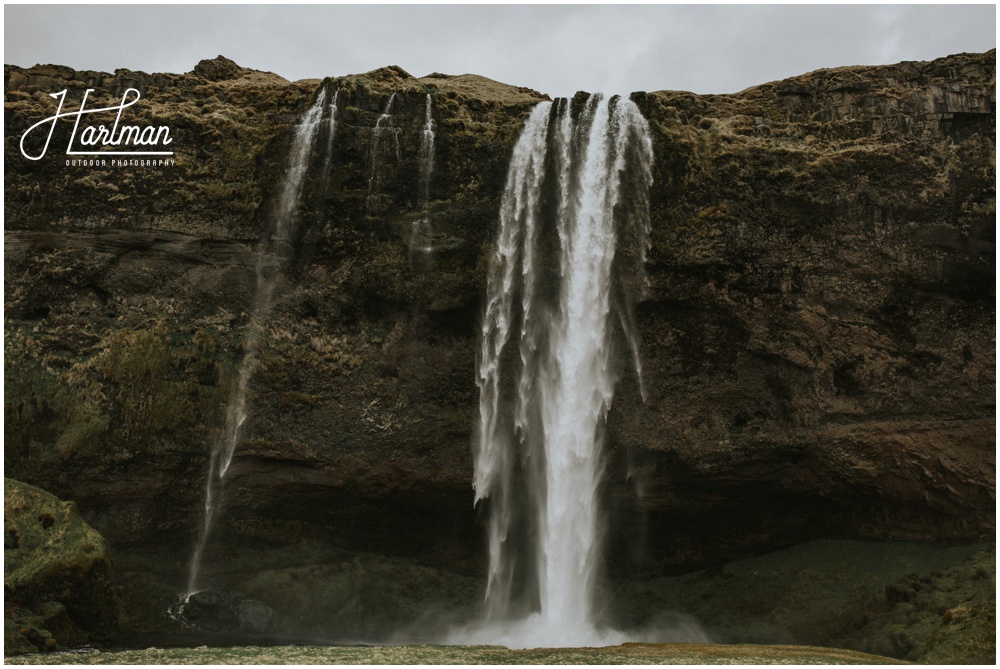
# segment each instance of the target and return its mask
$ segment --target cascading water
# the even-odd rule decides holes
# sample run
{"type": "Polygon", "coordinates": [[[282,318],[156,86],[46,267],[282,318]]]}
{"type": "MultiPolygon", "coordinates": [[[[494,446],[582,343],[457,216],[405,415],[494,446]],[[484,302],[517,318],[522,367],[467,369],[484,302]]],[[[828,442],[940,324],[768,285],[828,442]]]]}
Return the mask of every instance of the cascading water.
{"type": "Polygon", "coordinates": [[[387,166],[391,163],[398,163],[401,157],[400,142],[400,129],[395,127],[392,114],[392,107],[397,95],[394,91],[390,97],[383,112],[377,120],[372,132],[371,149],[370,153],[371,169],[368,186],[367,207],[368,215],[377,215],[381,213],[383,208],[379,197],[386,177],[387,166]]]}
{"type": "MultiPolygon", "coordinates": [[[[282,272],[282,264],[290,257],[295,215],[300,202],[314,142],[318,136],[327,96],[325,88],[319,92],[316,100],[295,129],[284,180],[275,209],[271,234],[263,239],[258,250],[256,265],[256,289],[242,358],[234,390],[226,407],[223,433],[214,446],[209,461],[203,518],[190,563],[187,596],[197,592],[203,554],[212,528],[219,494],[241,436],[241,430],[247,416],[247,392],[250,381],[257,367],[262,328],[271,310],[275,288],[282,272]]],[[[330,111],[328,144],[332,144],[335,119],[336,93],[330,111]]],[[[333,147],[327,146],[327,156],[333,147]]]]}
{"type": "Polygon", "coordinates": [[[332,163],[333,151],[336,134],[336,125],[338,109],[339,90],[335,92],[328,105],[326,116],[327,120],[327,140],[324,154],[322,175],[326,176],[332,163]]]}
{"type": "Polygon", "coordinates": [[[410,253],[410,262],[414,265],[416,253],[425,253],[431,251],[430,240],[433,233],[429,208],[429,200],[430,180],[433,170],[435,151],[435,126],[432,113],[432,94],[426,94],[425,120],[421,136],[420,159],[420,186],[421,200],[420,204],[423,214],[420,218],[412,223],[408,245],[410,253]]]}
{"type": "Polygon", "coordinates": [[[420,171],[421,203],[423,208],[427,207],[429,200],[430,177],[433,169],[434,157],[434,123],[432,113],[432,94],[426,94],[425,121],[421,137],[420,160],[420,171]]]}
{"type": "Polygon", "coordinates": [[[605,645],[625,641],[624,634],[601,628],[595,597],[601,554],[601,521],[598,505],[604,423],[627,350],[633,353],[635,372],[639,372],[632,304],[645,284],[644,263],[649,237],[648,192],[651,181],[652,145],[647,123],[631,100],[592,95],[574,113],[568,100],[540,103],[533,111],[514,150],[501,205],[499,237],[488,280],[487,302],[477,363],[480,392],[480,418],[475,455],[475,501],[488,504],[490,556],[485,623],[461,634],[463,642],[493,642],[515,647],[605,645]]]}

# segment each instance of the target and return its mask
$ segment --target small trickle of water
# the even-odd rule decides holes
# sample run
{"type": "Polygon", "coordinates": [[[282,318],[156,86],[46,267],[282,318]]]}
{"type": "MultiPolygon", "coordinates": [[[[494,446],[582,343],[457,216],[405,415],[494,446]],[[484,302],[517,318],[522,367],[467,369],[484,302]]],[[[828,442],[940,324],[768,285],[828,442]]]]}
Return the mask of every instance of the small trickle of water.
{"type": "Polygon", "coordinates": [[[271,310],[274,291],[282,273],[282,265],[290,257],[295,215],[299,205],[312,150],[320,126],[327,94],[325,88],[319,92],[315,102],[296,127],[289,153],[285,177],[274,212],[272,234],[263,239],[258,249],[256,264],[256,290],[244,346],[244,354],[239,368],[235,387],[225,410],[225,421],[221,437],[214,445],[209,460],[202,522],[191,559],[187,589],[188,596],[197,590],[203,555],[212,527],[221,486],[230,466],[248,414],[247,398],[249,383],[257,368],[262,328],[271,310]]]}
{"type": "Polygon", "coordinates": [[[429,198],[430,182],[433,171],[435,154],[435,127],[432,111],[432,94],[426,94],[425,121],[421,136],[420,161],[420,189],[422,217],[411,224],[408,246],[411,266],[416,264],[421,254],[429,254],[433,249],[431,242],[433,235],[433,230],[429,208],[429,198]]]}
{"type": "Polygon", "coordinates": [[[398,162],[401,156],[400,143],[400,129],[395,126],[392,109],[397,94],[393,92],[390,97],[383,112],[377,120],[372,132],[371,149],[370,153],[371,169],[368,188],[367,207],[369,215],[379,215],[383,209],[380,197],[387,170],[388,164],[392,161],[398,162]]]}
{"type": "Polygon", "coordinates": [[[421,138],[420,161],[420,177],[422,208],[426,209],[429,199],[430,178],[433,170],[434,156],[434,143],[435,139],[434,124],[432,113],[432,94],[426,94],[425,122],[421,138]]]}
{"type": "Polygon", "coordinates": [[[477,502],[488,500],[490,556],[484,625],[462,633],[464,642],[493,642],[515,647],[609,645],[627,640],[623,633],[601,628],[595,599],[603,536],[598,501],[604,422],[612,400],[624,347],[638,354],[631,305],[637,283],[645,284],[643,266],[648,238],[648,189],[651,182],[652,145],[646,121],[630,100],[592,95],[573,118],[568,100],[539,104],[532,113],[514,150],[501,203],[499,238],[490,271],[478,362],[480,406],[474,482],[477,502]],[[629,240],[620,254],[619,239],[629,240]],[[516,345],[515,358],[504,352],[516,345]]]}
{"type": "MultiPolygon", "coordinates": [[[[309,165],[309,159],[315,138],[319,129],[327,94],[324,88],[319,94],[315,103],[307,112],[296,128],[288,160],[287,168],[274,219],[274,234],[272,241],[288,241],[295,211],[299,204],[307,170],[309,165]]],[[[269,247],[264,250],[272,253],[279,249],[269,247]]]]}
{"type": "Polygon", "coordinates": [[[333,151],[335,142],[338,107],[339,90],[334,92],[334,94],[330,101],[326,112],[327,124],[327,140],[324,152],[322,175],[327,175],[332,164],[333,151]]]}

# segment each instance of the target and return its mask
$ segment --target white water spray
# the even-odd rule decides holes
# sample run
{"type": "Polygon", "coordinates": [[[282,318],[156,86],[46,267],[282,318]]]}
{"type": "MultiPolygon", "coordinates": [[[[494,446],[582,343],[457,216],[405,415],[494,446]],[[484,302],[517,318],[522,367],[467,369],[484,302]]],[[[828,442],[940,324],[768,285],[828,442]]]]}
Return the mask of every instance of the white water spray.
{"type": "Polygon", "coordinates": [[[422,207],[426,208],[429,201],[430,178],[433,170],[434,156],[434,144],[435,136],[432,112],[432,94],[426,94],[425,122],[421,137],[420,160],[420,181],[422,201],[422,207]]]}
{"type": "Polygon", "coordinates": [[[216,506],[222,483],[228,471],[241,436],[242,427],[247,417],[247,392],[250,381],[257,368],[262,328],[271,310],[274,291],[282,271],[281,265],[290,257],[295,216],[301,197],[310,160],[311,151],[320,126],[327,94],[325,88],[319,92],[315,102],[296,127],[290,149],[285,177],[274,214],[272,234],[263,239],[257,253],[256,270],[256,290],[242,358],[234,390],[226,407],[224,428],[220,439],[215,443],[210,458],[206,485],[203,519],[191,559],[187,589],[188,596],[198,591],[198,581],[204,552],[215,518],[216,506]]]}
{"type": "Polygon", "coordinates": [[[480,412],[475,458],[476,501],[488,500],[490,557],[484,624],[462,634],[462,642],[499,643],[513,647],[610,645],[627,640],[623,633],[602,628],[594,600],[601,555],[601,522],[598,504],[604,422],[611,404],[623,349],[638,353],[631,308],[635,285],[644,283],[643,263],[648,242],[648,189],[651,182],[652,145],[646,121],[630,100],[592,95],[573,118],[567,99],[535,107],[514,150],[501,206],[499,238],[490,273],[478,361],[480,412]],[[631,244],[624,259],[615,260],[619,238],[631,244]],[[633,275],[619,278],[614,271],[623,262],[633,275]],[[517,356],[505,353],[516,344],[517,356]]]}

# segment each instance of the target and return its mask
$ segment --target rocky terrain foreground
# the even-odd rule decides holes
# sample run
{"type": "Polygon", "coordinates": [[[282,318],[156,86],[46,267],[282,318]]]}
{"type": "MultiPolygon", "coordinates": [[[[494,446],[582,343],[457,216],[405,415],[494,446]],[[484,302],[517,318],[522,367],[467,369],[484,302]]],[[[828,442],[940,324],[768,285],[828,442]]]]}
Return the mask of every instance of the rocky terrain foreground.
{"type": "MultiPolygon", "coordinates": [[[[335,664],[605,664],[691,664],[708,665],[721,664],[865,664],[904,664],[896,660],[857,652],[817,647],[692,644],[630,644],[604,648],[511,650],[490,646],[310,647],[288,647],[260,648],[256,647],[169,649],[152,648],[134,651],[62,653],[30,658],[30,663],[89,664],[335,664]]],[[[9,658],[11,664],[25,663],[24,658],[9,658]]]]}
{"type": "MultiPolygon", "coordinates": [[[[460,618],[480,599],[486,561],[485,539],[473,501],[470,444],[477,411],[475,355],[485,275],[510,153],[529,110],[545,95],[471,75],[414,77],[397,67],[320,81],[290,82],[219,57],[183,74],[81,72],[59,66],[5,67],[5,474],[71,501],[110,545],[121,587],[124,634],[166,633],[177,623],[162,615],[183,588],[201,516],[207,463],[242,356],[255,287],[255,251],[272,224],[294,126],[322,86],[338,91],[338,122],[329,172],[311,166],[295,225],[291,266],[281,279],[249,394],[250,414],[206,555],[206,579],[271,606],[279,625],[345,637],[380,633],[425,617],[460,618]],[[171,127],[176,165],[160,167],[70,166],[62,155],[72,124],[59,123],[46,158],[28,162],[18,150],[22,132],[55,111],[50,93],[68,89],[68,105],[90,87],[94,102],[117,103],[124,88],[138,88],[137,122],[171,127]],[[373,128],[393,92],[400,160],[374,165],[373,128]],[[427,95],[431,93],[437,140],[427,206],[420,191],[419,149],[427,95]]],[[[650,610],[616,612],[637,625],[672,606],[697,607],[680,595],[653,595],[665,580],[703,573],[722,583],[729,565],[815,541],[859,541],[857,555],[882,555],[875,541],[919,542],[920,552],[967,546],[969,554],[921,560],[911,572],[882,574],[853,612],[885,617],[905,603],[894,630],[883,629],[851,646],[922,661],[938,628],[964,626],[995,602],[995,557],[974,557],[995,535],[995,51],[886,66],[821,70],[725,96],[666,91],[631,94],[651,125],[655,154],[648,292],[638,308],[645,401],[634,378],[624,374],[608,417],[605,482],[608,581],[650,610]],[[909,573],[955,595],[925,607],[909,573]]],[[[758,619],[785,620],[774,605],[717,625],[735,640],[758,619]]],[[[795,627],[790,640],[820,644],[848,638],[795,627]]]]}

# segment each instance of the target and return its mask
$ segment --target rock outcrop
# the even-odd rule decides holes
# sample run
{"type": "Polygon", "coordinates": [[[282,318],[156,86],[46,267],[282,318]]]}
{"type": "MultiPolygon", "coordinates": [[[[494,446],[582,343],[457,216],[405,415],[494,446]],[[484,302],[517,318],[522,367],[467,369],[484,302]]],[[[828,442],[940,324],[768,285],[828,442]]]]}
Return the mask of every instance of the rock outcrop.
{"type": "MultiPolygon", "coordinates": [[[[218,58],[181,75],[79,72],[59,66],[5,67],[5,400],[6,472],[76,501],[86,519],[136,565],[180,586],[200,518],[207,458],[234,383],[252,307],[257,242],[269,231],[294,125],[322,86],[338,91],[338,125],[329,172],[309,171],[295,227],[292,258],[264,333],[259,365],[250,387],[250,418],[227,480],[206,561],[222,579],[237,548],[269,570],[268,551],[307,543],[405,560],[463,575],[482,574],[485,544],[472,502],[470,440],[477,407],[474,362],[486,263],[511,150],[528,112],[544,95],[471,75],[414,77],[398,67],[322,81],[289,82],[218,58]],[[73,166],[57,147],[42,161],[26,161],[17,150],[22,132],[55,109],[48,93],[67,89],[69,105],[89,86],[111,103],[129,86],[141,90],[140,122],[171,127],[175,165],[156,167],[73,166]],[[400,160],[380,166],[380,189],[372,188],[372,129],[392,94],[400,160]],[[428,206],[423,206],[418,158],[428,92],[437,132],[428,206]],[[413,247],[414,223],[428,219],[435,244],[413,247]]],[[[819,538],[975,542],[995,531],[995,51],[919,63],[825,70],[723,96],[668,91],[632,94],[651,124],[655,146],[649,290],[638,311],[646,400],[633,379],[623,378],[608,419],[608,574],[680,573],[819,538]]],[[[59,124],[51,147],[66,146],[70,124],[59,124]]]]}
{"type": "Polygon", "coordinates": [[[995,616],[995,545],[987,544],[937,548],[908,542],[871,542],[822,540],[676,577],[621,580],[607,600],[614,609],[612,617],[641,632],[668,635],[678,626],[677,611],[696,621],[712,641],[724,643],[790,643],[843,648],[924,663],[991,663],[996,645],[984,633],[995,616]],[[665,612],[674,613],[674,621],[665,612]]]}
{"type": "Polygon", "coordinates": [[[107,640],[118,630],[119,606],[108,545],[101,536],[83,521],[74,502],[64,502],[37,488],[5,477],[4,484],[4,589],[5,655],[53,649],[94,640],[107,640]]]}
{"type": "Polygon", "coordinates": [[[748,535],[787,545],[805,536],[913,539],[992,535],[994,524],[994,367],[995,57],[993,53],[892,66],[821,71],[725,97],[662,93],[639,96],[658,134],[650,297],[641,308],[649,400],[623,400],[630,410],[610,417],[629,473],[635,471],[655,527],[672,528],[650,536],[676,564],[694,549],[683,536],[700,527],[699,542],[710,532],[724,553],[746,547],[748,535]]]}
{"type": "Polygon", "coordinates": [[[191,594],[187,599],[181,611],[184,621],[200,629],[215,632],[262,634],[274,631],[277,626],[272,609],[259,601],[248,598],[237,592],[218,589],[212,589],[191,594]]]}

